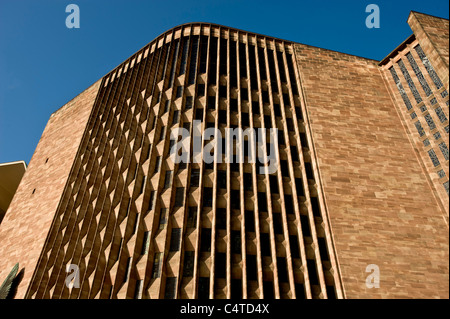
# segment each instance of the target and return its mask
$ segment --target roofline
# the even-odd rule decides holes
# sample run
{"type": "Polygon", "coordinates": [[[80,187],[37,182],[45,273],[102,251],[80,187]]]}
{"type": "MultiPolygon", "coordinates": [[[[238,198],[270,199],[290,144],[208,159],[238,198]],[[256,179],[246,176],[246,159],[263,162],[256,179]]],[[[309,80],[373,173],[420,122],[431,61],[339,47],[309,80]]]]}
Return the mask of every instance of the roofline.
{"type": "Polygon", "coordinates": [[[367,60],[377,62],[379,62],[379,60],[365,57],[348,53],[343,52],[335,50],[325,48],[317,46],[306,44],[298,42],[294,42],[290,41],[294,44],[303,45],[309,47],[327,51],[333,52],[346,55],[349,56],[367,60]]]}
{"type": "Polygon", "coordinates": [[[100,77],[102,78],[96,80],[95,82],[90,85],[85,89],[76,95],[65,103],[60,106],[60,107],[50,114],[50,118],[55,114],[61,110],[65,106],[74,100],[80,95],[91,88],[93,86],[97,83],[97,82],[102,80],[104,76],[100,77]]]}
{"type": "Polygon", "coordinates": [[[257,36],[266,37],[281,41],[292,43],[296,42],[292,41],[275,37],[249,31],[228,26],[210,22],[187,22],[189,23],[184,23],[171,28],[157,36],[157,38],[158,38],[164,34],[178,28],[187,26],[196,25],[206,25],[224,28],[246,33],[250,33],[257,36]]]}
{"type": "MultiPolygon", "coordinates": [[[[406,46],[408,44],[414,41],[415,39],[415,34],[413,33],[405,40],[392,51],[383,59],[379,62],[379,66],[386,64],[389,60],[391,58],[396,55],[399,51],[403,50],[406,46]]],[[[411,10],[406,20],[407,24],[412,15],[416,14],[423,15],[439,19],[446,20],[448,21],[449,19],[444,18],[424,13],[412,10],[411,10]]]]}
{"type": "Polygon", "coordinates": [[[18,160],[20,161],[16,161],[10,162],[0,163],[0,167],[5,166],[19,164],[23,164],[23,165],[26,171],[27,167],[27,165],[25,161],[23,160],[18,160]]]}
{"type": "Polygon", "coordinates": [[[245,30],[227,26],[215,23],[205,22],[193,22],[181,24],[172,28],[161,34],[156,38],[158,38],[164,34],[177,28],[195,24],[215,26],[228,29],[246,33],[252,34],[256,36],[259,36],[289,43],[294,44],[299,44],[314,48],[320,49],[324,50],[343,54],[351,56],[365,59],[378,62],[378,60],[364,57],[352,54],[334,50],[321,47],[307,44],[290,40],[274,37],[272,36],[245,30]]]}
{"type": "Polygon", "coordinates": [[[425,13],[420,12],[412,10],[411,10],[408,16],[408,20],[407,18],[408,21],[410,17],[413,13],[421,14],[419,15],[424,15],[435,18],[442,19],[442,20],[446,20],[448,21],[449,19],[432,15],[425,13]]]}
{"type": "Polygon", "coordinates": [[[151,44],[159,39],[168,33],[172,32],[180,28],[197,25],[203,26],[204,25],[214,27],[224,28],[244,33],[251,34],[258,37],[262,37],[284,42],[291,44],[299,44],[314,48],[325,50],[338,53],[343,54],[350,56],[378,62],[379,60],[364,57],[351,54],[329,49],[297,42],[285,39],[279,38],[250,31],[248,31],[228,26],[215,23],[207,22],[188,22],[173,27],[161,33],[152,40],[146,44],[138,50],[128,58],[103,76],[104,78],[110,74],[123,64],[127,62],[139,54],[147,47],[151,44]]]}
{"type": "Polygon", "coordinates": [[[200,26],[204,25],[212,27],[212,26],[221,28],[225,28],[236,31],[240,32],[249,33],[254,35],[281,41],[291,43],[297,43],[292,41],[274,37],[269,36],[257,33],[222,25],[216,23],[204,22],[190,22],[186,23],[180,24],[166,30],[158,35],[138,50],[125,60],[105,74],[103,77],[105,77],[114,71],[123,64],[130,60],[135,56],[136,56],[147,47],[165,35],[178,29],[184,27],[196,25],[200,25],[200,26]]]}
{"type": "Polygon", "coordinates": [[[407,45],[411,43],[416,39],[414,34],[411,34],[410,36],[399,45],[392,51],[383,59],[380,61],[378,65],[381,66],[385,64],[400,51],[404,49],[407,45]]]}
{"type": "MultiPolygon", "coordinates": [[[[199,25],[201,26],[204,25],[212,27],[212,26],[216,27],[225,28],[236,31],[250,34],[261,37],[269,38],[274,40],[281,41],[291,44],[297,44],[304,45],[309,47],[338,53],[371,61],[376,61],[380,65],[384,64],[388,59],[401,49],[403,49],[402,45],[403,45],[415,35],[413,34],[403,42],[386,57],[382,60],[380,62],[378,60],[364,57],[352,54],[334,50],[325,48],[302,43],[284,39],[279,38],[254,32],[244,30],[215,23],[207,22],[202,22],[198,21],[196,22],[190,22],[177,25],[157,35],[154,39],[147,43],[142,47],[125,60],[105,74],[100,78],[93,82],[88,88],[84,90],[52,113],[52,115],[60,110],[64,106],[74,99],[79,95],[88,89],[98,81],[102,80],[113,72],[119,67],[123,64],[127,62],[139,54],[146,48],[151,44],[159,39],[166,34],[180,28],[188,26],[199,25]]],[[[441,19],[448,20],[444,18],[431,15],[411,10],[408,19],[414,13],[425,15],[441,19]]]]}

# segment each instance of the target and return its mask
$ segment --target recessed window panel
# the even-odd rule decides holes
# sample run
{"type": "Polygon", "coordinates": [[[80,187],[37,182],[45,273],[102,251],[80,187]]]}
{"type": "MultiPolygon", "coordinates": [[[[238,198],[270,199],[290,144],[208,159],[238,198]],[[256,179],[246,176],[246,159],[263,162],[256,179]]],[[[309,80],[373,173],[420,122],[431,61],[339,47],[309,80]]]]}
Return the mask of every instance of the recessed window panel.
{"type": "Polygon", "coordinates": [[[404,64],[402,60],[400,60],[399,59],[398,64],[411,91],[417,103],[423,102],[422,101],[422,99],[417,89],[404,64]]]}
{"type": "Polygon", "coordinates": [[[264,48],[258,47],[258,59],[259,63],[260,73],[261,80],[266,80],[267,78],[266,70],[265,57],[264,48]]]}
{"type": "Polygon", "coordinates": [[[272,281],[263,281],[263,287],[264,299],[268,299],[269,300],[274,299],[274,285],[272,281]]]}
{"type": "Polygon", "coordinates": [[[286,259],[285,257],[277,257],[277,262],[278,278],[280,282],[288,282],[287,266],[286,259]]]}
{"type": "Polygon", "coordinates": [[[175,196],[175,200],[174,207],[181,207],[183,206],[184,198],[184,187],[177,187],[176,190],[175,196]]]}
{"type": "Polygon", "coordinates": [[[217,80],[217,56],[218,42],[218,38],[216,37],[211,37],[210,40],[210,51],[209,49],[210,59],[209,73],[208,75],[210,84],[216,84],[217,80]]]}
{"type": "Polygon", "coordinates": [[[426,135],[425,134],[425,132],[420,122],[418,121],[414,123],[415,126],[420,136],[426,135]]]}
{"type": "Polygon", "coordinates": [[[271,193],[274,194],[279,194],[278,182],[277,177],[276,175],[269,175],[270,189],[271,193]]]}
{"type": "Polygon", "coordinates": [[[301,178],[295,178],[295,183],[297,194],[297,196],[302,196],[306,195],[304,193],[303,183],[301,178]]]}
{"type": "Polygon", "coordinates": [[[202,252],[210,252],[211,250],[211,228],[202,228],[201,235],[201,240],[200,242],[201,246],[200,248],[202,252]]]}
{"type": "Polygon", "coordinates": [[[217,229],[220,229],[225,230],[226,228],[226,215],[227,213],[226,208],[217,208],[216,213],[216,225],[217,229]]]}
{"type": "Polygon", "coordinates": [[[428,96],[432,94],[432,92],[421,71],[411,53],[412,52],[410,52],[406,54],[406,56],[419,81],[427,97],[428,96]]]}
{"type": "Polygon", "coordinates": [[[284,62],[283,57],[283,53],[279,51],[277,51],[277,56],[278,68],[281,82],[286,82],[286,76],[284,62]]]}
{"type": "Polygon", "coordinates": [[[273,213],[273,222],[274,230],[275,234],[283,234],[283,227],[281,215],[280,213],[273,213]]]}
{"type": "Polygon", "coordinates": [[[170,244],[170,251],[172,252],[179,251],[180,247],[181,239],[181,228],[173,228],[172,230],[170,244]]]}
{"type": "Polygon", "coordinates": [[[407,110],[411,110],[412,109],[412,105],[405,91],[395,70],[392,66],[389,70],[399,91],[400,94],[407,108],[407,110]]]}
{"type": "Polygon", "coordinates": [[[239,43],[239,56],[240,72],[240,76],[243,77],[247,77],[246,51],[245,44],[243,43],[239,43]]]}
{"type": "Polygon", "coordinates": [[[226,75],[227,73],[227,54],[228,50],[227,45],[227,39],[221,38],[220,41],[220,66],[219,71],[221,75],[226,75]]]}
{"type": "Polygon", "coordinates": [[[164,299],[175,299],[176,297],[176,291],[177,281],[177,277],[167,277],[166,279],[165,294],[164,299]]]}
{"type": "Polygon", "coordinates": [[[255,46],[250,44],[249,47],[249,61],[250,69],[251,89],[253,90],[257,90],[258,88],[257,72],[256,61],[255,50],[255,46]]]}
{"type": "Polygon", "coordinates": [[[258,192],[258,201],[259,211],[262,212],[267,212],[267,200],[266,193],[264,192],[258,192]]]}
{"type": "Polygon", "coordinates": [[[197,120],[202,121],[203,119],[203,109],[196,109],[195,114],[195,120],[197,120]]]}
{"type": "Polygon", "coordinates": [[[426,114],[428,115],[425,115],[425,119],[430,129],[430,130],[434,130],[436,127],[436,126],[430,114],[426,114]]]}
{"type": "Polygon", "coordinates": [[[213,189],[209,187],[205,187],[204,189],[204,193],[203,206],[206,207],[212,207],[213,193],[213,189]]]}
{"type": "Polygon", "coordinates": [[[146,255],[148,252],[150,244],[150,233],[151,232],[147,231],[145,233],[144,231],[144,236],[142,244],[141,253],[141,255],[146,255]]]}
{"type": "Polygon", "coordinates": [[[161,262],[162,257],[162,253],[158,252],[157,251],[154,255],[152,271],[152,275],[151,278],[156,279],[154,278],[159,278],[161,275],[161,268],[162,264],[161,262]]]}
{"type": "Polygon", "coordinates": [[[270,238],[268,233],[261,233],[261,252],[262,256],[271,256],[271,249],[270,238]]]}
{"type": "Polygon", "coordinates": [[[311,205],[312,207],[313,215],[317,217],[321,217],[319,201],[318,202],[318,198],[314,197],[311,197],[311,205]]]}
{"type": "Polygon", "coordinates": [[[436,114],[438,117],[441,123],[445,123],[447,120],[447,118],[444,112],[440,106],[435,109],[436,114]]]}
{"type": "Polygon", "coordinates": [[[171,183],[172,175],[173,172],[169,170],[170,171],[166,171],[165,176],[164,189],[167,189],[171,187],[171,183]]]}
{"type": "Polygon", "coordinates": [[[434,138],[437,140],[441,138],[441,136],[440,132],[437,132],[433,134],[434,138]]]}
{"type": "Polygon", "coordinates": [[[229,46],[230,44],[230,51],[229,49],[230,55],[230,85],[232,88],[237,87],[237,64],[236,47],[237,43],[233,40],[231,40],[229,46]]]}
{"type": "Polygon", "coordinates": [[[309,219],[307,215],[300,215],[301,226],[302,230],[303,236],[311,236],[311,232],[309,223],[309,219]]]}
{"type": "Polygon", "coordinates": [[[296,81],[295,73],[292,60],[292,54],[288,53],[286,53],[286,58],[289,72],[289,76],[291,84],[293,94],[298,95],[298,89],[296,81]]]}
{"type": "Polygon", "coordinates": [[[198,84],[197,87],[197,96],[200,97],[205,96],[205,84],[198,84]]]}
{"type": "Polygon", "coordinates": [[[286,194],[284,196],[286,212],[288,214],[294,214],[294,209],[292,195],[286,194]]]}
{"type": "Polygon", "coordinates": [[[231,233],[231,252],[235,254],[241,254],[241,235],[240,231],[232,230],[231,233]]]}
{"type": "Polygon", "coordinates": [[[199,36],[192,36],[192,49],[191,53],[189,70],[188,81],[188,85],[195,83],[197,64],[198,48],[198,44],[199,36]]]}
{"type": "Polygon", "coordinates": [[[183,45],[181,61],[179,75],[181,75],[185,73],[186,69],[188,52],[189,48],[189,44],[190,40],[189,37],[183,37],[183,45]]]}
{"type": "Polygon", "coordinates": [[[449,159],[449,150],[446,144],[444,143],[446,142],[443,142],[439,144],[439,147],[446,161],[447,160],[449,159]]]}
{"type": "Polygon", "coordinates": [[[230,102],[230,111],[235,112],[239,111],[238,110],[238,103],[237,99],[231,99],[230,102]]]}
{"type": "Polygon", "coordinates": [[[198,292],[198,299],[209,299],[210,277],[199,277],[198,292]]]}
{"type": "Polygon", "coordinates": [[[178,86],[176,92],[176,98],[180,98],[182,96],[183,92],[183,86],[178,86]]]}
{"type": "Polygon", "coordinates": [[[253,114],[260,114],[260,110],[259,103],[258,101],[253,101],[252,104],[252,110],[253,114]]]}
{"type": "Polygon", "coordinates": [[[164,227],[167,223],[167,215],[168,210],[166,208],[162,208],[160,209],[159,224],[159,228],[160,230],[164,229],[164,227]]]}
{"type": "Polygon", "coordinates": [[[426,69],[435,85],[437,89],[440,89],[443,85],[439,77],[436,73],[428,58],[427,58],[420,45],[418,45],[413,49],[415,49],[418,55],[426,69]]]}
{"type": "Polygon", "coordinates": [[[187,96],[185,102],[185,108],[186,110],[191,109],[192,109],[193,105],[193,97],[191,96],[187,96]]]}
{"type": "Polygon", "coordinates": [[[298,241],[298,237],[295,235],[290,235],[289,238],[290,250],[292,258],[300,258],[300,252],[298,241]]]}
{"type": "Polygon", "coordinates": [[[177,124],[179,120],[179,112],[177,109],[176,112],[175,110],[173,114],[172,125],[173,125],[177,124]]]}
{"type": "Polygon", "coordinates": [[[195,228],[197,224],[197,207],[195,206],[190,206],[188,209],[188,215],[186,225],[187,228],[195,228]]]}
{"type": "Polygon", "coordinates": [[[202,74],[206,73],[207,58],[208,48],[208,37],[203,35],[200,38],[200,62],[199,73],[202,74]]]}
{"type": "Polygon", "coordinates": [[[193,251],[185,251],[184,255],[183,272],[183,277],[192,277],[193,275],[194,262],[195,252],[193,251]]]}
{"type": "Polygon", "coordinates": [[[240,92],[241,100],[244,101],[248,101],[248,89],[246,88],[241,88],[240,92]]]}
{"type": "Polygon", "coordinates": [[[250,232],[254,232],[255,230],[255,223],[254,212],[251,210],[245,210],[245,223],[246,231],[250,232]]]}
{"type": "Polygon", "coordinates": [[[434,166],[436,167],[440,165],[440,163],[436,154],[433,149],[432,149],[428,151],[429,156],[434,166]]]}
{"type": "Polygon", "coordinates": [[[258,271],[257,264],[257,260],[256,255],[248,255],[246,256],[247,266],[247,276],[248,280],[253,281],[251,280],[256,281],[257,279],[258,271]]]}
{"type": "Polygon", "coordinates": [[[215,109],[215,104],[216,100],[215,96],[208,96],[207,104],[207,108],[210,109],[215,109]]]}
{"type": "Polygon", "coordinates": [[[269,66],[270,79],[272,91],[276,93],[279,92],[278,84],[276,74],[275,64],[274,57],[274,52],[272,49],[268,49],[267,51],[269,66]]]}
{"type": "Polygon", "coordinates": [[[215,258],[215,268],[216,266],[215,273],[215,277],[218,278],[226,278],[226,273],[227,265],[226,254],[224,253],[217,252],[215,258]]]}

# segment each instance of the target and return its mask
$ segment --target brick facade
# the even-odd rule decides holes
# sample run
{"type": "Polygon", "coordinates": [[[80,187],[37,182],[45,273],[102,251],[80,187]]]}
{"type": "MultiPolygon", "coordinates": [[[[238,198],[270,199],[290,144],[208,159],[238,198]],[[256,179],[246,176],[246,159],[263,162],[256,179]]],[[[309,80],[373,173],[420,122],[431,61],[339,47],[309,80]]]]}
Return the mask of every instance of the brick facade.
{"type": "Polygon", "coordinates": [[[443,218],[445,213],[435,199],[420,162],[408,138],[408,133],[402,128],[401,121],[379,69],[378,62],[331,51],[296,44],[296,51],[319,169],[346,298],[448,298],[448,227],[443,218]],[[368,264],[377,264],[380,269],[380,288],[366,288],[365,281],[368,275],[365,271],[368,264]]]}
{"type": "Polygon", "coordinates": [[[413,12],[407,21],[415,33],[381,62],[216,25],[193,23],[171,29],[154,40],[52,115],[0,229],[0,279],[17,261],[25,271],[17,298],[186,298],[448,298],[448,151],[448,27],[448,21],[413,12]],[[274,174],[257,174],[258,165],[250,163],[175,164],[169,159],[170,129],[184,127],[193,135],[193,120],[202,121],[201,131],[213,126],[224,134],[225,128],[279,128],[277,170],[274,174]],[[66,268],[71,263],[80,267],[81,287],[70,289],[65,286],[66,268]],[[366,266],[374,264],[380,269],[380,288],[366,287],[366,266]]]}
{"type": "Polygon", "coordinates": [[[57,208],[60,204],[61,196],[71,169],[89,116],[99,87],[99,80],[75,98],[51,115],[23,178],[18,188],[0,228],[0,278],[5,278],[15,263],[19,262],[19,270],[24,270],[23,277],[18,289],[16,298],[23,298],[32,276],[52,222],[57,208]]]}

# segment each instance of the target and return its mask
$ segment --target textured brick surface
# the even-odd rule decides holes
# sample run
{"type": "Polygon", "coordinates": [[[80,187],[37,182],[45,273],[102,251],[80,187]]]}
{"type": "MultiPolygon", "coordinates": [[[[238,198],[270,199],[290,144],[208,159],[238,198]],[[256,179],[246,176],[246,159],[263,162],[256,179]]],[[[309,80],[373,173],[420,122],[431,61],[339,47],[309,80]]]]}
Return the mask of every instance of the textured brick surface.
{"type": "Polygon", "coordinates": [[[448,133],[449,117],[447,104],[449,97],[441,94],[447,92],[445,87],[437,89],[425,68],[419,56],[414,48],[419,45],[418,40],[416,39],[401,50],[387,62],[381,66],[389,89],[405,129],[427,175],[428,180],[438,201],[445,212],[444,217],[448,224],[449,201],[449,197],[444,185],[448,183],[449,169],[449,162],[440,149],[440,145],[444,144],[448,145],[448,133]],[[429,88],[428,97],[409,62],[408,56],[414,60],[429,88]],[[409,102],[409,109],[403,99],[391,73],[392,70],[396,70],[399,85],[403,86],[403,91],[409,102]],[[421,97],[418,104],[401,69],[400,65],[404,65],[404,70],[409,77],[415,87],[416,97],[421,97]],[[429,156],[429,151],[434,151],[439,165],[435,166],[429,156]],[[421,136],[416,127],[416,123],[420,123],[423,131],[421,136]],[[426,123],[431,119],[433,121],[431,127],[426,123]]]}
{"type": "MultiPolygon", "coordinates": [[[[17,298],[23,297],[30,282],[27,298],[195,298],[201,294],[216,298],[229,298],[237,284],[244,297],[259,298],[272,294],[278,298],[294,298],[304,294],[308,298],[344,297],[351,298],[448,298],[448,211],[442,204],[442,179],[436,184],[436,168],[432,169],[420,149],[422,143],[406,120],[420,103],[405,112],[396,86],[387,75],[387,69],[419,41],[445,86],[434,93],[439,101],[430,105],[432,95],[427,96],[429,111],[449,101],[441,94],[448,85],[448,34],[434,18],[413,12],[408,21],[416,34],[384,66],[375,61],[309,46],[284,42],[214,25],[187,24],[168,31],[106,75],[101,90],[98,82],[52,115],[0,230],[0,276],[4,277],[16,261],[26,270],[17,298]],[[228,164],[218,164],[213,171],[200,164],[195,167],[201,172],[198,185],[190,184],[192,164],[181,170],[168,160],[169,135],[161,135],[162,128],[190,125],[199,110],[203,108],[200,119],[223,130],[227,126],[242,126],[243,114],[248,114],[250,127],[266,127],[268,122],[284,131],[285,146],[279,145],[280,159],[286,163],[287,174],[277,171],[278,187],[266,176],[257,176],[254,165],[244,164],[238,172],[232,172],[228,164]],[[173,45],[181,36],[201,35],[221,37],[216,58],[221,57],[225,38],[235,41],[237,88],[226,89],[226,98],[220,98],[220,87],[231,87],[230,73],[220,71],[220,59],[214,65],[209,58],[204,74],[191,73],[193,49],[185,37],[179,50],[173,45]],[[81,289],[68,289],[64,284],[65,266],[69,263],[80,265],[81,289]],[[366,288],[366,266],[376,264],[380,269],[380,288],[366,288]],[[246,232],[245,210],[255,213],[255,232],[246,232]],[[247,280],[249,255],[254,256],[257,279],[247,280]],[[208,87],[206,95],[216,96],[213,110],[209,105],[209,99],[196,93],[201,83],[208,87]],[[226,209],[226,229],[216,228],[218,209],[226,209]],[[262,256],[262,234],[270,235],[270,256],[262,256]],[[193,110],[183,109],[185,100],[174,95],[182,87],[181,96],[193,96],[193,110]],[[180,229],[179,248],[170,249],[174,228],[180,229]],[[216,253],[223,254],[226,274],[219,275],[216,253]],[[243,171],[250,175],[253,190],[249,192],[244,189],[243,171]],[[283,236],[274,228],[274,213],[284,217],[280,220],[283,236]],[[188,226],[187,213],[192,208],[196,210],[195,225],[188,226]],[[219,186],[217,170],[226,171],[226,186],[219,186]],[[259,101],[255,104],[240,98],[244,88],[252,93],[250,100],[259,101]],[[210,248],[200,249],[206,234],[211,236],[210,248]],[[259,90],[252,91],[255,79],[267,71],[266,79],[258,78],[259,90]],[[225,111],[227,124],[217,121],[218,111],[225,111]],[[237,116],[231,111],[230,98],[237,99],[237,116]],[[290,279],[280,282],[278,271],[287,271],[290,279]],[[241,243],[239,253],[230,253],[238,238],[241,243]],[[185,264],[186,251],[195,252],[193,260],[185,264]],[[297,258],[292,255],[291,239],[297,242],[297,258]],[[253,81],[249,52],[255,53],[253,81]],[[234,204],[231,194],[239,194],[239,210],[234,204]],[[156,156],[163,158],[162,166],[155,171],[156,156]],[[298,62],[297,68],[284,64],[293,58],[298,62]],[[175,51],[184,63],[174,63],[175,51]],[[154,263],[161,270],[152,277],[154,263]],[[293,160],[291,153],[296,150],[300,159],[293,160]],[[193,273],[184,277],[184,266],[193,273]],[[275,103],[283,111],[276,116],[275,103]],[[285,194],[294,201],[287,206],[285,194]],[[169,71],[174,64],[173,84],[169,71]],[[249,69],[242,75],[241,63],[249,69]],[[260,54],[266,66],[262,69],[259,58],[260,54]],[[281,92],[272,91],[276,82],[281,92]],[[160,262],[155,263],[156,254],[161,254],[160,262]],[[184,194],[177,199],[176,188],[184,194]],[[214,72],[218,81],[209,79],[214,72]],[[205,186],[211,191],[207,198],[205,186]],[[261,93],[267,92],[267,102],[261,93]]],[[[448,176],[448,163],[439,154],[443,170],[448,176]]],[[[446,121],[438,123],[444,137],[446,121]]]]}
{"type": "Polygon", "coordinates": [[[448,229],[443,219],[443,214],[434,197],[412,147],[401,125],[400,119],[375,61],[297,44],[296,51],[319,167],[345,293],[347,298],[421,298],[448,297],[448,229]],[[365,270],[368,264],[377,264],[380,269],[380,288],[366,289],[365,281],[368,274],[365,270]]]}
{"type": "Polygon", "coordinates": [[[220,27],[189,24],[170,30],[128,59],[105,77],[81,146],[45,246],[26,297],[33,298],[184,298],[206,297],[215,298],[245,297],[310,298],[343,297],[326,223],[322,217],[318,202],[322,201],[315,178],[306,168],[312,161],[309,157],[310,138],[303,120],[292,43],[281,43],[267,37],[261,43],[253,33],[243,35],[234,29],[225,30],[220,27]],[[246,162],[238,173],[224,163],[217,163],[217,169],[209,169],[203,164],[176,165],[168,158],[170,130],[177,126],[191,129],[194,113],[201,120],[219,128],[224,136],[226,126],[277,127],[284,129],[284,141],[278,148],[281,160],[292,167],[283,173],[278,169],[275,181],[264,174],[256,174],[256,165],[246,162]],[[210,54],[209,63],[202,72],[200,66],[207,61],[207,55],[200,55],[200,63],[196,63],[196,48],[207,45],[207,35],[221,35],[218,54],[210,54]],[[234,67],[238,81],[232,86],[224,75],[213,77],[224,56],[235,57],[239,64],[234,67]],[[67,264],[79,265],[81,289],[69,289],[65,284],[67,264]],[[244,88],[263,103],[249,103],[243,94],[244,88]],[[208,87],[207,97],[195,94],[200,83],[208,87]],[[183,106],[186,93],[194,100],[193,110],[183,106]],[[202,173],[197,184],[189,180],[194,168],[202,173]],[[250,178],[251,189],[244,190],[243,170],[250,178]],[[225,111],[227,123],[219,124],[218,113],[225,111]],[[231,111],[230,97],[239,101],[235,112],[231,111]],[[225,217],[221,226],[216,228],[217,212],[225,217]],[[275,116],[270,100],[279,104],[279,114],[275,116]],[[268,100],[254,87],[256,79],[268,100]],[[194,210],[197,217],[191,217],[196,223],[189,222],[188,213],[194,210]],[[257,58],[268,66],[258,69],[257,58]],[[227,42],[237,50],[227,52],[227,42]],[[155,170],[158,157],[162,159],[161,166],[155,170]],[[226,173],[222,178],[216,175],[219,170],[226,173]],[[255,260],[246,266],[246,258],[255,260]],[[258,70],[265,75],[258,79],[258,70]],[[260,237],[268,239],[261,245],[260,237]],[[173,65],[173,77],[168,73],[173,65]],[[243,125],[245,114],[249,120],[243,125]],[[246,277],[251,271],[256,275],[246,277]],[[179,51],[175,43],[181,43],[179,51]],[[203,37],[194,37],[201,32],[203,37]]]}
{"type": "Polygon", "coordinates": [[[19,262],[20,269],[24,269],[24,276],[19,286],[16,298],[23,298],[31,278],[58,205],[75,156],[99,86],[99,81],[90,87],[56,112],[52,114],[40,140],[26,172],[10,205],[0,228],[0,278],[5,278],[15,263],[19,262]]]}
{"type": "Polygon", "coordinates": [[[449,64],[449,20],[444,19],[412,11],[407,21],[427,56],[436,69],[436,71],[446,87],[448,88],[449,76],[448,72],[449,64]]]}

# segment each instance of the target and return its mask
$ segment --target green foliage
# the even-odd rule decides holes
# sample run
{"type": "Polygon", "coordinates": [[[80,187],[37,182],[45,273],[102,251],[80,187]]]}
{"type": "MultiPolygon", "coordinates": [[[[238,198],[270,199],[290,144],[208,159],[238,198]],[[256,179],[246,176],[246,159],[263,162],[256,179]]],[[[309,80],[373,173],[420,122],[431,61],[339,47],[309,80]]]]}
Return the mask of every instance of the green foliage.
{"type": "Polygon", "coordinates": [[[17,274],[18,269],[19,267],[19,263],[16,263],[15,265],[0,287],[0,299],[5,299],[7,298],[12,286],[14,280],[17,274]]]}

